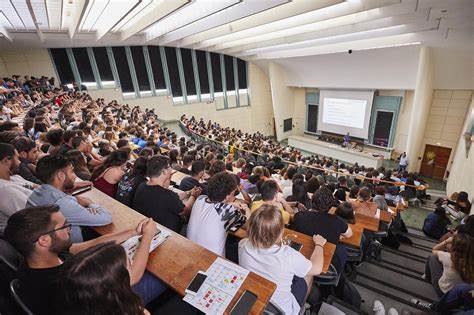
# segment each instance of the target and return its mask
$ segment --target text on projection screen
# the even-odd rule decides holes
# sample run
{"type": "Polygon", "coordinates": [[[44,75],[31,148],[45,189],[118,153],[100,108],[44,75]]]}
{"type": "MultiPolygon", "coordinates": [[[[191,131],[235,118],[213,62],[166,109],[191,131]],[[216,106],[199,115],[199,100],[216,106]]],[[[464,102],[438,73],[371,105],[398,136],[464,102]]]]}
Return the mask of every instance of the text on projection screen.
{"type": "Polygon", "coordinates": [[[323,104],[324,106],[323,115],[322,119],[324,123],[356,128],[364,129],[365,112],[367,104],[367,100],[344,99],[334,98],[324,98],[323,104]]]}

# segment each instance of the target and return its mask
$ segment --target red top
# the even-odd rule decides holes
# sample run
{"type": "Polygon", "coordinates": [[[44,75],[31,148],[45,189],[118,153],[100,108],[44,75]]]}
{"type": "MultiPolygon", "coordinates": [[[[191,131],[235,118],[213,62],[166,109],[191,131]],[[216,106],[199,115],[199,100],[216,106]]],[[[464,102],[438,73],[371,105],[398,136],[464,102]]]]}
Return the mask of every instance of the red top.
{"type": "Polygon", "coordinates": [[[114,198],[115,198],[116,193],[117,189],[117,184],[112,184],[108,182],[102,177],[100,177],[93,182],[94,187],[111,197],[114,198]]]}

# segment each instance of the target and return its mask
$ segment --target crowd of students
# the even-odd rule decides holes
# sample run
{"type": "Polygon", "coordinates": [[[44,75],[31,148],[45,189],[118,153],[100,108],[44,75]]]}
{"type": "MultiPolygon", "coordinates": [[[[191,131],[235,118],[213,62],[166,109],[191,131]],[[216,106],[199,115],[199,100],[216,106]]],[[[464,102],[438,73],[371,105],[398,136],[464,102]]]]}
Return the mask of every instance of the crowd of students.
{"type": "MultiPolygon", "coordinates": [[[[377,217],[390,206],[406,207],[406,199],[426,197],[413,187],[420,184],[415,174],[382,169],[376,170],[357,165],[349,166],[329,158],[302,155],[299,151],[279,144],[259,133],[251,134],[220,126],[216,123],[180,117],[185,130],[191,137],[182,137],[160,125],[154,111],[91,98],[88,94],[54,88],[51,84],[25,89],[23,84],[4,93],[3,106],[11,110],[0,125],[0,235],[25,258],[25,266],[16,276],[23,282],[25,302],[35,313],[104,314],[113,309],[118,313],[135,314],[147,313],[145,306],[162,298],[167,286],[145,270],[151,238],[156,231],[157,222],[221,256],[228,258],[276,283],[277,287],[271,301],[287,314],[297,314],[307,301],[314,306],[322,299],[307,299],[310,292],[318,289],[313,282],[314,277],[321,274],[324,260],[323,247],[327,241],[337,245],[332,264],[343,275],[348,249],[338,239],[353,236],[349,224],[354,222],[355,210],[364,215],[377,217]],[[82,195],[72,196],[70,192],[89,184],[148,217],[131,230],[97,237],[91,227],[109,225],[113,219],[107,209],[82,195]],[[285,226],[313,237],[315,248],[309,260],[288,245],[283,236],[285,226]],[[134,235],[142,235],[142,241],[131,262],[119,243],[134,235]],[[228,234],[242,227],[247,230],[248,238],[237,241],[228,234]],[[180,183],[178,188],[172,186],[171,179],[176,170],[188,174],[180,183]],[[414,185],[405,189],[394,182],[403,182],[414,185]],[[221,143],[208,143],[209,138],[221,143]],[[345,175],[335,176],[333,170],[345,175]],[[335,214],[328,213],[335,206],[335,214]]],[[[462,281],[455,284],[472,284],[474,247],[458,245],[465,251],[454,263],[462,281]]],[[[376,256],[377,234],[364,233],[362,248],[364,257],[376,256]]],[[[404,229],[399,214],[386,230],[404,229]]],[[[472,227],[468,218],[462,221],[470,233],[462,233],[472,241],[472,227]]],[[[426,306],[433,310],[443,308],[443,304],[426,306]]],[[[458,286],[452,286],[442,293],[449,294],[458,286]]]]}

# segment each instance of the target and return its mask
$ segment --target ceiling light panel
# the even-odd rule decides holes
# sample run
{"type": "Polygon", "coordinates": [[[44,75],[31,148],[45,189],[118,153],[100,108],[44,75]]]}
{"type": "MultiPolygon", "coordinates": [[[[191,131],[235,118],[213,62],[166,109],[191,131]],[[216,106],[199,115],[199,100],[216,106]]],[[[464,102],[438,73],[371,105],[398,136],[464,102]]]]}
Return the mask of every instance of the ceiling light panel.
{"type": "Polygon", "coordinates": [[[87,32],[91,32],[92,30],[96,30],[95,26],[102,23],[102,21],[99,22],[99,19],[104,12],[104,11],[110,3],[110,0],[91,0],[89,2],[80,26],[81,31],[87,32]]]}
{"type": "MultiPolygon", "coordinates": [[[[13,5],[14,12],[13,10],[12,14],[15,15],[19,16],[22,25],[24,29],[32,30],[36,30],[36,27],[30,13],[26,0],[13,0],[9,2],[13,5]]],[[[16,22],[14,25],[15,25],[16,29],[21,24],[16,22]]],[[[10,19],[10,15],[6,12],[5,12],[8,18],[13,21],[14,20],[10,19]]],[[[3,2],[1,7],[3,11],[3,2]]]]}
{"type": "Polygon", "coordinates": [[[212,15],[194,22],[177,30],[164,35],[159,41],[159,45],[164,45],[201,32],[232,22],[250,15],[255,14],[287,3],[291,0],[268,0],[264,1],[258,0],[250,0],[248,1],[244,1],[215,13],[212,15]]]}
{"type": "Polygon", "coordinates": [[[0,12],[0,25],[7,29],[21,29],[25,28],[21,20],[15,12],[14,8],[10,5],[9,1],[8,1],[8,5],[6,5],[2,2],[6,2],[7,0],[0,0],[1,9],[0,12]]]}
{"type": "Polygon", "coordinates": [[[172,31],[219,11],[224,9],[239,2],[239,0],[220,0],[216,2],[207,0],[195,0],[172,14],[155,23],[147,29],[145,31],[147,40],[151,40],[172,31]]]}
{"type": "Polygon", "coordinates": [[[50,30],[59,30],[61,29],[62,9],[62,0],[46,0],[46,9],[48,17],[49,25],[50,30]]]}
{"type": "Polygon", "coordinates": [[[410,13],[414,11],[414,7],[409,5],[401,4],[385,7],[372,7],[369,9],[360,3],[359,4],[347,2],[340,4],[325,8],[311,12],[300,18],[294,17],[255,28],[236,33],[223,37],[203,42],[198,48],[206,47],[217,44],[213,49],[223,49],[239,45],[243,45],[285,37],[289,37],[304,33],[311,32],[349,24],[353,24],[394,15],[410,13]],[[300,23],[303,21],[313,21],[310,23],[300,23]],[[298,25],[293,27],[287,25],[298,25]]]}
{"type": "Polygon", "coordinates": [[[49,24],[47,10],[46,4],[44,0],[30,0],[32,9],[34,13],[39,29],[44,30],[48,30],[49,28],[49,24]]]}

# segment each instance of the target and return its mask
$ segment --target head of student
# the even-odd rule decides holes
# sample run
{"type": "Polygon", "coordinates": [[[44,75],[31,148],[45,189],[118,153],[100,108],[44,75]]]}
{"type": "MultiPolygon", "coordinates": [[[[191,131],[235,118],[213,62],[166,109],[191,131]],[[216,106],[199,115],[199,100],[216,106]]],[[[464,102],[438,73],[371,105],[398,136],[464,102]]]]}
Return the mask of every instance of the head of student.
{"type": "Polygon", "coordinates": [[[273,180],[267,180],[263,182],[259,188],[259,191],[264,201],[271,201],[275,199],[278,193],[278,184],[273,180]]]}
{"type": "Polygon", "coordinates": [[[122,246],[110,242],[95,246],[81,252],[69,259],[64,263],[58,285],[58,290],[56,298],[56,307],[61,313],[68,314],[110,314],[112,309],[114,313],[121,314],[140,315],[144,314],[144,308],[140,300],[139,296],[134,293],[130,285],[130,277],[129,272],[130,264],[124,249],[122,246]]]}
{"type": "Polygon", "coordinates": [[[361,187],[359,191],[357,197],[358,200],[364,202],[366,202],[370,200],[371,196],[371,192],[370,188],[366,187],[361,187]]]}
{"type": "Polygon", "coordinates": [[[323,211],[329,211],[333,206],[337,206],[338,204],[337,200],[334,198],[332,192],[327,188],[328,187],[322,186],[313,194],[312,199],[312,207],[314,210],[323,211]]]}
{"type": "Polygon", "coordinates": [[[36,169],[36,175],[43,183],[51,185],[62,191],[64,191],[73,188],[76,177],[73,166],[72,161],[61,155],[57,154],[55,155],[47,155],[43,157],[38,161],[36,169]]]}
{"type": "Polygon", "coordinates": [[[451,257],[453,264],[454,269],[457,271],[463,280],[468,283],[474,283],[474,238],[470,235],[466,233],[459,233],[454,236],[451,251],[451,257]]]}
{"type": "Polygon", "coordinates": [[[0,142],[0,171],[3,172],[8,172],[9,174],[13,174],[17,172],[20,164],[19,155],[17,151],[13,145],[5,143],[0,142]]]}
{"type": "Polygon", "coordinates": [[[35,142],[27,137],[17,137],[13,142],[12,144],[14,145],[18,152],[20,158],[30,163],[35,163],[38,157],[39,151],[37,147],[35,142]]]}
{"type": "Polygon", "coordinates": [[[172,170],[169,157],[155,155],[148,159],[147,164],[147,176],[151,178],[156,178],[161,177],[164,179],[171,179],[172,171],[172,170]]]}
{"type": "Polygon", "coordinates": [[[208,197],[211,202],[229,202],[235,200],[234,194],[238,187],[237,181],[235,180],[234,175],[224,171],[216,174],[209,179],[208,184],[208,197]]]}
{"type": "Polygon", "coordinates": [[[13,246],[28,260],[52,253],[57,255],[68,250],[71,245],[70,232],[70,227],[65,218],[59,210],[59,206],[52,204],[43,206],[26,208],[15,213],[9,218],[4,233],[5,239],[13,246]]]}
{"type": "Polygon", "coordinates": [[[280,243],[283,235],[284,227],[284,222],[282,214],[275,206],[266,204],[264,204],[251,214],[249,221],[248,236],[249,240],[253,247],[258,248],[269,248],[274,245],[280,243]]]}
{"type": "Polygon", "coordinates": [[[193,177],[197,177],[200,178],[204,176],[205,172],[205,162],[202,160],[197,160],[193,162],[192,161],[191,170],[191,174],[193,177]]]}

